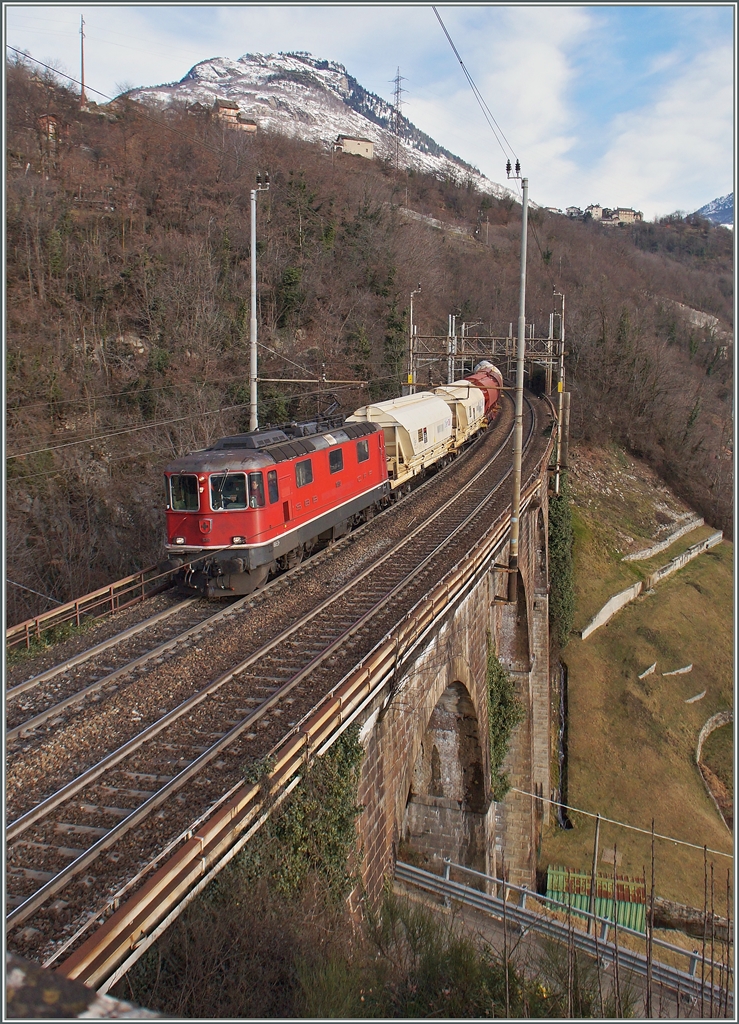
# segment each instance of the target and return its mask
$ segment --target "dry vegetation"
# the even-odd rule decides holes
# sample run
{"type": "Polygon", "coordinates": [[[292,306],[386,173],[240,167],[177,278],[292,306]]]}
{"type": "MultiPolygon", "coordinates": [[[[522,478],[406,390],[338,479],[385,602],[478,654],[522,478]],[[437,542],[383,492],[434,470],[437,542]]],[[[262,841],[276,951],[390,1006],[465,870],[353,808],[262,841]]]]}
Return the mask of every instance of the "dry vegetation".
{"type": "MultiPolygon", "coordinates": [[[[423,282],[416,306],[419,333],[445,334],[449,311],[505,334],[517,308],[519,219],[515,206],[482,196],[472,188],[354,158],[335,157],[318,147],[262,133],[251,139],[179,108],[157,113],[122,99],[109,107],[80,112],[76,97],[18,63],[8,66],[7,85],[7,570],[9,580],[60,600],[69,599],[157,559],[162,536],[161,469],[171,457],[246,426],[248,393],[249,195],[257,171],[269,170],[273,186],[259,198],[259,288],[260,372],[265,376],[368,380],[373,398],[397,394],[403,364],[410,290],[423,282]],[[448,234],[402,214],[407,207],[469,230],[469,236],[448,234]],[[57,138],[48,139],[48,114],[57,119],[57,138]]],[[[643,454],[714,525],[728,528],[731,520],[730,438],[731,354],[716,331],[692,326],[674,303],[705,310],[731,329],[731,235],[725,229],[677,220],[615,232],[533,210],[527,312],[541,334],[547,328],[554,286],[566,293],[574,435],[597,441],[614,439],[643,454]]],[[[260,422],[303,415],[329,403],[328,389],[289,384],[262,387],[260,422]]],[[[7,590],[10,623],[49,607],[45,600],[11,585],[7,590]]],[[[333,389],[347,412],[367,400],[366,389],[333,389]]]]}

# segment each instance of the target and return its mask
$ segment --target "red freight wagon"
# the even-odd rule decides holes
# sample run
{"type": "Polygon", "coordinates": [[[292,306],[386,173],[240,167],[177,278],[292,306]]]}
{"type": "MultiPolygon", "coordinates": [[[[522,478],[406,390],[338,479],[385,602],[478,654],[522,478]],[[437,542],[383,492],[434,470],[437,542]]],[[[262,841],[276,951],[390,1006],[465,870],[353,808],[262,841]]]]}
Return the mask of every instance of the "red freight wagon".
{"type": "Polygon", "coordinates": [[[210,596],[249,593],[266,580],[271,570],[290,568],[315,547],[342,536],[366,516],[369,509],[382,506],[389,493],[383,432],[375,423],[346,423],[342,427],[306,436],[292,437],[278,429],[220,439],[213,447],[175,460],[165,468],[168,567],[186,566],[177,573],[178,582],[210,596]]]}

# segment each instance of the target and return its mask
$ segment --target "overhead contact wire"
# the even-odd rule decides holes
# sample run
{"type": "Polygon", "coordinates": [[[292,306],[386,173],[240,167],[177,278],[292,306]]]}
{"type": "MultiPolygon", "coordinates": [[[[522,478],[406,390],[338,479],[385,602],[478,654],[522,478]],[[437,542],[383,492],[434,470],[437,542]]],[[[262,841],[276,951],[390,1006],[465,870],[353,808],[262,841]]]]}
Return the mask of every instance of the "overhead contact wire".
{"type": "Polygon", "coordinates": [[[671,842],[677,845],[685,846],[703,852],[705,848],[708,853],[733,859],[733,854],[716,850],[670,836],[661,834],[614,819],[610,819],[601,814],[591,812],[551,799],[511,786],[510,791],[578,813],[594,818],[600,818],[600,822],[607,822],[646,835],[671,842]]]}
{"type": "Polygon", "coordinates": [[[431,6],[471,88],[486,120],[492,131],[502,151],[506,157],[512,155],[516,157],[515,152],[489,109],[471,75],[467,69],[436,7],[431,6]],[[508,148],[506,152],[500,137],[504,140],[508,148]]]}

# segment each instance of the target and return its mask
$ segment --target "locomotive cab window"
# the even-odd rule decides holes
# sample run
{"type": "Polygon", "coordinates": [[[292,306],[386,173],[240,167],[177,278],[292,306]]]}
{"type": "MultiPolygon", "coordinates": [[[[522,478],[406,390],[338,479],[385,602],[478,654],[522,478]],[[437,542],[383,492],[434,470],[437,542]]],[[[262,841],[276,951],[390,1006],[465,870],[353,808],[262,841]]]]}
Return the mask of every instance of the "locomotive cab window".
{"type": "Polygon", "coordinates": [[[244,473],[236,473],[234,474],[226,474],[212,475],[210,479],[211,485],[211,509],[216,510],[224,510],[243,509],[247,508],[246,493],[246,478],[244,473]]]}
{"type": "Polygon", "coordinates": [[[182,475],[172,475],[169,479],[169,485],[171,498],[170,502],[172,510],[179,511],[199,511],[199,494],[198,481],[196,475],[184,474],[182,475]]]}
{"type": "Polygon", "coordinates": [[[313,482],[312,463],[310,459],[309,459],[296,463],[296,483],[297,487],[303,487],[313,482]]]}
{"type": "Polygon", "coordinates": [[[279,499],[279,494],[277,474],[277,470],[270,470],[267,474],[269,500],[270,504],[276,503],[279,499]]]}
{"type": "Polygon", "coordinates": [[[329,465],[330,473],[333,474],[339,472],[344,469],[343,456],[343,452],[341,448],[337,448],[329,451],[329,465]]]}
{"type": "Polygon", "coordinates": [[[262,472],[253,472],[249,474],[249,504],[251,508],[264,507],[265,503],[264,485],[262,472]]]}
{"type": "Polygon", "coordinates": [[[369,460],[369,445],[367,439],[356,442],[357,460],[360,463],[369,460]]]}

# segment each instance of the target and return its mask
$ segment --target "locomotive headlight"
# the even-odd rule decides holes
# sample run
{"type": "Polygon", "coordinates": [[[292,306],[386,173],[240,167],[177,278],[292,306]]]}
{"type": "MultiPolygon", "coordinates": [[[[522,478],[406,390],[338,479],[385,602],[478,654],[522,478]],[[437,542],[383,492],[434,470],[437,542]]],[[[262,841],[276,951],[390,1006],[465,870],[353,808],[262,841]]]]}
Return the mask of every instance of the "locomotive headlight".
{"type": "Polygon", "coordinates": [[[180,545],[184,545],[185,543],[185,538],[186,537],[178,536],[174,538],[174,543],[180,545]]]}
{"type": "Polygon", "coordinates": [[[245,540],[246,539],[242,536],[236,536],[232,537],[232,544],[238,545],[239,544],[244,544],[245,540]]]}

